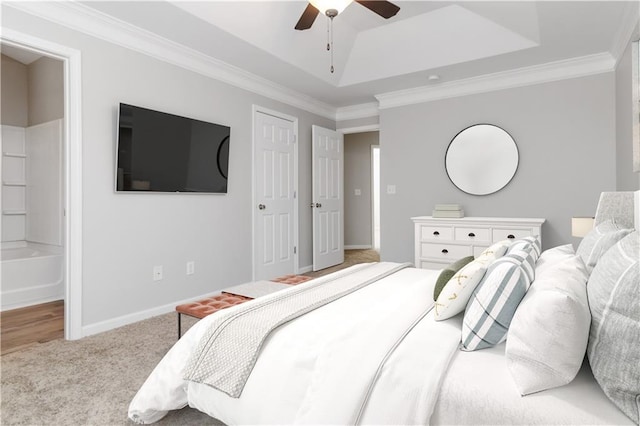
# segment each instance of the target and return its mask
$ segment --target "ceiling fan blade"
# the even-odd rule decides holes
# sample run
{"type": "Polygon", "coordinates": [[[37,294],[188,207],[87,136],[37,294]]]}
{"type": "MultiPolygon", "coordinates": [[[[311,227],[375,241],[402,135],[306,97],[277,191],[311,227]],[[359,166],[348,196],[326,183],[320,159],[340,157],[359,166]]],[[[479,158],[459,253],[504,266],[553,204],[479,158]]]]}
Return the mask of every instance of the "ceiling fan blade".
{"type": "Polygon", "coordinates": [[[384,18],[388,19],[396,15],[400,9],[400,7],[388,1],[374,0],[354,0],[358,3],[365,7],[384,18]]]}
{"type": "Polygon", "coordinates": [[[295,27],[296,30],[304,30],[309,29],[312,25],[316,18],[319,13],[319,10],[309,3],[300,18],[295,27]]]}

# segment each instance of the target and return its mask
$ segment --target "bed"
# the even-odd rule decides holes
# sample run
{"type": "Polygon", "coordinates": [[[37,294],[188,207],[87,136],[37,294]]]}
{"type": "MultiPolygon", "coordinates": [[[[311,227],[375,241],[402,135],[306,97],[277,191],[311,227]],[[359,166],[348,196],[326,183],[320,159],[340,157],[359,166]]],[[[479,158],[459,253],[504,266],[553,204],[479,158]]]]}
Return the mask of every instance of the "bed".
{"type": "MultiPolygon", "coordinates": [[[[129,418],[142,425],[158,421],[170,411],[191,406],[229,425],[234,424],[637,424],[640,401],[640,334],[640,302],[638,274],[638,226],[640,222],[639,193],[603,193],[596,212],[596,227],[575,254],[567,245],[542,252],[533,240],[507,243],[461,267],[451,279],[470,276],[471,265],[481,264],[478,282],[464,291],[472,292],[461,313],[445,315],[440,296],[433,297],[441,272],[392,263],[362,264],[214,314],[195,324],[162,359],[130,403],[129,418]],[[540,327],[526,315],[555,293],[548,287],[560,273],[569,273],[578,268],[591,281],[576,286],[590,302],[570,305],[578,314],[575,327],[583,327],[581,332],[565,329],[573,321],[560,316],[567,340],[560,334],[527,338],[527,327],[540,327]],[[496,324],[477,326],[470,322],[491,278],[507,268],[518,273],[508,277],[514,288],[522,293],[506,323],[496,314],[496,324]],[[569,344],[580,348],[567,367],[569,355],[557,365],[552,360],[532,361],[530,344],[551,341],[564,351],[569,344]],[[621,334],[621,345],[612,344],[608,332],[612,315],[621,334]],[[628,287],[631,279],[631,293],[624,295],[620,316],[613,296],[628,287]],[[614,279],[614,289],[603,294],[607,286],[589,283],[614,279]],[[485,335],[481,329],[492,327],[499,331],[485,335]],[[612,278],[608,278],[617,267],[625,271],[612,278]],[[616,237],[602,230],[614,226],[616,237]],[[613,254],[612,250],[626,250],[624,255],[613,254]]],[[[538,356],[546,357],[551,345],[545,344],[538,356]]],[[[440,292],[443,298],[451,288],[448,280],[440,292]]],[[[460,305],[462,296],[453,300],[460,305]]]]}

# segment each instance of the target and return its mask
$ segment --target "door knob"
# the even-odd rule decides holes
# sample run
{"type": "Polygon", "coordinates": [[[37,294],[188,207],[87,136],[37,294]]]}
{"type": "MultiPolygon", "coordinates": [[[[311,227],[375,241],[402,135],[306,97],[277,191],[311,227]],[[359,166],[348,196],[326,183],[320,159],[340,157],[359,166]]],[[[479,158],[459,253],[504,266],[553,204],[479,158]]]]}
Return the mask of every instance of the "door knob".
{"type": "Polygon", "coordinates": [[[266,209],[266,206],[263,204],[259,204],[258,207],[261,211],[262,210],[266,209]]]}
{"type": "Polygon", "coordinates": [[[320,203],[316,203],[315,206],[317,208],[321,208],[322,206],[322,204],[320,203]]]}

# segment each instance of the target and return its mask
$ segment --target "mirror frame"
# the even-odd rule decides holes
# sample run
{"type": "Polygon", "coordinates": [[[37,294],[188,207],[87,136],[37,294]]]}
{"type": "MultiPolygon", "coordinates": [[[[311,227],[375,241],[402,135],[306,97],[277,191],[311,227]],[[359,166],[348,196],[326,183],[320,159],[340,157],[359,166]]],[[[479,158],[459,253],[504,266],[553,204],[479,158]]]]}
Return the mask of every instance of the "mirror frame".
{"type": "Polygon", "coordinates": [[[452,138],[447,147],[444,158],[444,165],[447,176],[452,184],[461,191],[469,195],[480,196],[490,195],[498,192],[506,187],[513,179],[516,175],[519,168],[520,158],[520,154],[518,146],[515,140],[511,134],[501,127],[493,124],[485,123],[478,123],[468,126],[460,131],[452,138]],[[452,178],[447,165],[447,159],[451,147],[458,137],[460,135],[464,132],[476,126],[490,126],[502,130],[507,135],[508,135],[515,148],[516,156],[516,161],[515,168],[512,175],[510,177],[504,184],[497,189],[490,192],[477,193],[471,192],[460,187],[452,178]]]}

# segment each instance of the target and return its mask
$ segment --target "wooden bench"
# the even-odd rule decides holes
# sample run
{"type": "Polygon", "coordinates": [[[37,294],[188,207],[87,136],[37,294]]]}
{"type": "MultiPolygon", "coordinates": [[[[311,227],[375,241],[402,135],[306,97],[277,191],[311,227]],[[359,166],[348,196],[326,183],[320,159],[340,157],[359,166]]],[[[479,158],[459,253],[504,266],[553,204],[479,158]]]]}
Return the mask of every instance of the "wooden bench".
{"type": "MultiPolygon", "coordinates": [[[[243,303],[252,299],[252,298],[224,292],[221,294],[193,302],[179,305],[175,308],[178,315],[178,338],[181,338],[181,315],[187,315],[199,319],[203,318],[220,310],[243,303]]],[[[311,277],[300,275],[285,275],[269,281],[292,285],[296,285],[312,279],[311,277]]]]}

